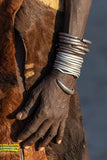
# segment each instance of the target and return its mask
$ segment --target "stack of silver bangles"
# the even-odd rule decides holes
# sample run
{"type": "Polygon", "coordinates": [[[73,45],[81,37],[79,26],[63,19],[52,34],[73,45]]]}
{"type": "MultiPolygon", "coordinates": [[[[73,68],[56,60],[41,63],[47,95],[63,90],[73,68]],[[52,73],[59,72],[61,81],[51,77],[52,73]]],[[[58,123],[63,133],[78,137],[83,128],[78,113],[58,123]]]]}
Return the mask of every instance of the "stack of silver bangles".
{"type": "Polygon", "coordinates": [[[92,45],[92,42],[85,39],[80,40],[78,37],[65,33],[61,32],[59,34],[59,40],[57,52],[56,59],[54,65],[54,69],[56,69],[63,73],[73,75],[78,78],[79,78],[82,65],[83,61],[83,57],[81,57],[90,51],[87,47],[88,47],[88,44],[92,45]]]}

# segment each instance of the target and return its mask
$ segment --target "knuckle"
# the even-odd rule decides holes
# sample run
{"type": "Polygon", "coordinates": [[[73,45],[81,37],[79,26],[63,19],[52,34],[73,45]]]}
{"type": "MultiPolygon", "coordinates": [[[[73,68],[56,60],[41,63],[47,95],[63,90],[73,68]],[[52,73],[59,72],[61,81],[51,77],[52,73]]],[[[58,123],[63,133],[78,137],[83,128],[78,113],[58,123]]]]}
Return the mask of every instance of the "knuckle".
{"type": "Polygon", "coordinates": [[[64,131],[65,125],[63,124],[61,125],[60,126],[60,130],[63,131],[64,131]]]}
{"type": "Polygon", "coordinates": [[[44,135],[42,131],[39,135],[40,138],[41,136],[41,139],[44,135]]]}
{"type": "Polygon", "coordinates": [[[56,128],[53,132],[53,136],[54,136],[58,133],[57,132],[56,128]]]}
{"type": "Polygon", "coordinates": [[[44,117],[48,117],[48,111],[45,109],[41,109],[40,111],[40,115],[44,117]]]}
{"type": "Polygon", "coordinates": [[[42,132],[40,133],[35,133],[34,137],[35,135],[35,138],[39,139],[37,138],[42,138],[43,137],[43,133],[42,132]]]}
{"type": "Polygon", "coordinates": [[[40,134],[39,133],[35,133],[35,137],[39,138],[40,136],[40,134]]]}
{"type": "Polygon", "coordinates": [[[50,133],[49,136],[50,138],[53,137],[53,134],[50,133]]]}
{"type": "Polygon", "coordinates": [[[57,132],[54,130],[53,131],[49,133],[49,137],[51,138],[55,136],[57,132]]]}
{"type": "Polygon", "coordinates": [[[35,126],[34,128],[35,124],[32,122],[26,127],[26,131],[30,134],[33,134],[31,133],[35,132],[35,126]]]}

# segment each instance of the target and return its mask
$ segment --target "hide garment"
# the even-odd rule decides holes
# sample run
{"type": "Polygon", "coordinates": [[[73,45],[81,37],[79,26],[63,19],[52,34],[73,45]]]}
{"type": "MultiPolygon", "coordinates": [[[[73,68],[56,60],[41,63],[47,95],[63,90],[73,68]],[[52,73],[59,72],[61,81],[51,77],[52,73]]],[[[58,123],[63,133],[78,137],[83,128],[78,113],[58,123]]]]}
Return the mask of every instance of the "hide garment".
{"type": "MultiPolygon", "coordinates": [[[[15,121],[14,119],[8,118],[10,114],[18,108],[22,104],[24,94],[29,95],[30,91],[29,89],[34,85],[35,85],[47,74],[51,71],[53,63],[55,58],[55,53],[56,55],[55,49],[57,42],[58,32],[63,30],[64,14],[63,10],[59,2],[53,3],[51,0],[48,4],[48,0],[42,1],[44,0],[24,0],[22,6],[18,12],[16,16],[15,22],[16,36],[19,34],[23,42],[24,47],[25,51],[25,65],[20,66],[20,60],[22,52],[18,51],[19,42],[20,38],[16,38],[16,53],[17,57],[16,58],[17,64],[13,63],[12,68],[17,69],[17,76],[14,72],[14,75],[8,76],[8,81],[10,81],[9,86],[5,85],[5,89],[3,84],[0,89],[3,93],[0,103],[1,107],[1,125],[0,123],[1,129],[1,138],[0,143],[15,143],[15,136],[23,127],[27,122],[23,122],[15,121]],[[22,68],[24,72],[24,77],[23,75],[22,68]],[[24,88],[25,89],[20,90],[20,88],[24,88]]],[[[46,149],[46,156],[44,152],[39,152],[35,151],[35,147],[33,146],[28,150],[24,150],[25,160],[29,160],[29,159],[33,160],[37,159],[43,160],[47,159],[52,160],[50,159],[61,160],[86,160],[85,158],[83,159],[86,148],[82,147],[86,145],[86,143],[84,130],[82,122],[82,118],[78,95],[77,89],[72,97],[69,104],[70,108],[66,126],[65,133],[62,144],[58,145],[52,142],[46,149]]],[[[20,160],[20,151],[16,154],[12,153],[6,153],[0,154],[0,159],[13,160],[20,160]]]]}

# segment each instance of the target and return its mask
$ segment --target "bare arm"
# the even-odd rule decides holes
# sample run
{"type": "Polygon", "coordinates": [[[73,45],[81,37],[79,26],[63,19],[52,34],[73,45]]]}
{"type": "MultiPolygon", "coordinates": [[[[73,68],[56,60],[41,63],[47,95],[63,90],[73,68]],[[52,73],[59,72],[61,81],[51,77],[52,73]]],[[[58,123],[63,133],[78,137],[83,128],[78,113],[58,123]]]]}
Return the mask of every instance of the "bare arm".
{"type": "Polygon", "coordinates": [[[65,0],[65,20],[64,31],[68,33],[76,36],[80,38],[81,39],[82,39],[84,34],[87,21],[91,5],[92,1],[93,0],[65,0]]]}
{"type": "MultiPolygon", "coordinates": [[[[86,25],[88,18],[89,13],[91,6],[92,0],[65,0],[65,11],[64,28],[64,32],[76,36],[81,39],[82,39],[85,31],[86,25]]],[[[58,72],[61,76],[61,80],[65,85],[66,83],[68,87],[71,87],[71,84],[73,84],[73,81],[75,81],[73,76],[67,75],[63,75],[63,74],[58,72]],[[71,83],[69,83],[68,85],[69,80],[70,80],[72,79],[71,83]],[[63,76],[63,80],[62,78],[63,76]]]]}

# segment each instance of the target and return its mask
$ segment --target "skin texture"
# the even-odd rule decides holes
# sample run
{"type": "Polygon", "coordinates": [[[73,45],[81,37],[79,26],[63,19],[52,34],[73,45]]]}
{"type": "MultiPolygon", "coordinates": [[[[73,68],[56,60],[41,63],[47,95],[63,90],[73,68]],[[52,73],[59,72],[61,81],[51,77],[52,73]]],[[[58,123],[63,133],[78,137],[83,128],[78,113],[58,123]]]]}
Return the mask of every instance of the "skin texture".
{"type": "MultiPolygon", "coordinates": [[[[19,113],[17,114],[17,118],[21,119],[22,120],[26,118],[32,114],[34,112],[35,112],[34,116],[32,119],[32,120],[18,137],[19,140],[23,140],[23,146],[31,145],[35,142],[37,142],[40,138],[44,137],[39,145],[39,149],[41,147],[46,147],[51,140],[56,136],[57,136],[57,143],[61,143],[60,140],[61,142],[64,132],[64,130],[66,119],[68,116],[69,105],[68,104],[70,100],[70,96],[69,96],[63,92],[57,84],[56,82],[56,78],[62,79],[60,73],[56,71],[57,72],[54,71],[49,75],[45,77],[37,88],[33,90],[30,96],[29,100],[26,104],[25,108],[19,113]],[[39,96],[39,104],[38,104],[37,100],[39,96]],[[50,131],[47,133],[48,129],[50,131]],[[35,103],[36,101],[36,105],[35,103]]],[[[71,81],[73,88],[73,81],[71,81]]]]}
{"type": "MultiPolygon", "coordinates": [[[[66,127],[65,131],[65,135],[69,135],[63,138],[63,142],[60,146],[53,144],[50,145],[50,149],[48,146],[47,151],[48,159],[54,159],[53,157],[57,157],[56,159],[63,159],[72,160],[76,159],[77,160],[84,159],[86,160],[87,156],[87,149],[83,149],[83,145],[87,146],[86,145],[85,135],[82,123],[81,112],[79,105],[78,94],[77,92],[76,81],[73,76],[64,75],[59,72],[53,71],[49,75],[45,74],[45,78],[42,79],[36,87],[34,86],[30,96],[27,102],[24,107],[24,111],[26,111],[22,119],[28,117],[32,118],[30,120],[26,119],[22,121],[7,120],[7,115],[16,110],[21,103],[23,99],[17,79],[15,64],[15,60],[14,53],[15,55],[14,36],[14,30],[13,32],[15,14],[18,9],[17,4],[20,4],[21,1],[12,1],[8,5],[7,1],[0,1],[5,2],[6,6],[0,5],[0,12],[1,10],[0,16],[2,23],[0,23],[0,35],[2,40],[0,44],[0,57],[1,55],[0,64],[1,73],[0,80],[1,97],[0,106],[1,113],[0,120],[0,125],[2,129],[0,133],[1,135],[0,143],[13,143],[13,137],[15,137],[15,133],[19,134],[19,131],[22,131],[18,136],[22,134],[24,126],[26,127],[29,124],[32,129],[32,123],[34,124],[35,130],[31,129],[33,133],[36,131],[36,126],[37,122],[36,119],[38,119],[38,127],[41,122],[40,129],[34,136],[34,140],[36,137],[37,139],[33,141],[28,142],[32,144],[42,136],[42,142],[39,141],[39,148],[45,146],[52,140],[55,135],[57,135],[57,140],[61,140],[63,136],[64,128],[66,127]],[[56,78],[57,78],[66,85],[71,88],[75,88],[75,94],[71,97],[62,92],[55,82],[56,78]],[[69,115],[70,115],[67,119],[69,107],[70,105],[70,110],[69,115]],[[43,136],[47,131],[47,137],[43,136]],[[33,109],[33,115],[29,116],[32,112],[33,109]],[[65,124],[66,119],[67,121],[67,127],[65,124]],[[13,134],[10,139],[10,133],[13,134]],[[55,155],[51,154],[53,150],[55,155]],[[39,101],[36,102],[38,96],[39,101]],[[27,104],[31,102],[30,106],[27,104]],[[36,123],[33,123],[35,119],[36,123]],[[68,139],[71,143],[68,143],[68,139]],[[14,7],[12,10],[12,5],[14,7]],[[36,104],[33,106],[34,102],[36,104]]],[[[46,158],[44,152],[42,153],[35,152],[34,146],[31,146],[28,151],[25,151],[25,159],[30,159],[34,160],[35,158],[45,160],[46,158]]],[[[39,65],[43,68],[47,62],[49,47],[41,41],[41,45],[42,51],[40,55],[38,53],[38,60],[44,52],[44,49],[46,52],[45,46],[48,48],[46,53],[46,57],[41,58],[46,63],[40,65],[36,58],[37,67],[39,65]]],[[[12,154],[4,154],[6,160],[10,159],[17,160],[20,158],[20,154],[12,154]]],[[[35,40],[39,36],[40,40],[40,34],[36,35],[34,30],[32,30],[32,36],[27,34],[27,38],[35,40]],[[34,33],[36,37],[33,37],[34,33]]],[[[51,13],[50,9],[46,9],[54,16],[47,19],[51,22],[51,18],[55,19],[55,14],[53,10],[51,13]]],[[[21,16],[22,22],[18,22],[20,26],[25,22],[21,16]]],[[[31,46],[31,48],[34,48],[33,44],[28,42],[27,46],[31,46]]],[[[35,69],[40,75],[39,67],[35,69]]],[[[48,27],[43,24],[42,23],[43,29],[48,27]]],[[[38,29],[38,25],[33,28],[38,29]]],[[[53,33],[48,31],[48,35],[53,33]]],[[[3,159],[3,155],[1,155],[0,159],[3,159]]],[[[27,143],[26,141],[21,144],[27,143]]],[[[54,23],[50,24],[54,26],[54,23]]],[[[42,34],[41,39],[43,39],[42,34]]],[[[39,19],[41,18],[39,15],[39,19]]],[[[52,41],[50,45],[52,45],[52,41]]],[[[31,53],[33,54],[33,50],[31,53]]],[[[35,76],[39,77],[38,75],[35,76]]],[[[28,31],[25,32],[28,33],[28,31]]]]}
{"type": "MultiPolygon", "coordinates": [[[[25,106],[24,110],[23,110],[17,114],[17,119],[22,120],[28,117],[29,116],[29,112],[31,113],[35,110],[35,114],[32,120],[22,132],[18,137],[18,140],[25,141],[22,143],[24,147],[31,145],[36,142],[42,137],[44,136],[45,137],[42,142],[42,143],[39,144],[39,149],[41,150],[44,148],[40,148],[47,146],[50,141],[57,135],[57,143],[62,141],[63,133],[64,135],[64,130],[66,119],[68,115],[68,109],[69,96],[63,93],[57,85],[55,81],[56,78],[62,79],[61,80],[63,84],[64,81],[66,86],[68,84],[67,82],[71,80],[71,84],[69,84],[70,89],[71,88],[73,88],[73,84],[77,80],[72,76],[64,75],[65,77],[65,81],[61,78],[61,74],[59,71],[58,73],[53,75],[53,73],[48,76],[45,78],[43,80],[38,87],[34,89],[30,96],[29,100],[25,106]],[[37,101],[38,95],[40,98],[40,103],[38,106],[34,104],[37,101]]],[[[64,31],[71,34],[78,36],[81,39],[83,36],[88,16],[91,4],[91,1],[83,0],[78,1],[76,0],[66,0],[65,3],[65,20],[64,31]]]]}

